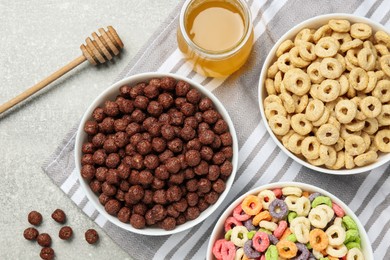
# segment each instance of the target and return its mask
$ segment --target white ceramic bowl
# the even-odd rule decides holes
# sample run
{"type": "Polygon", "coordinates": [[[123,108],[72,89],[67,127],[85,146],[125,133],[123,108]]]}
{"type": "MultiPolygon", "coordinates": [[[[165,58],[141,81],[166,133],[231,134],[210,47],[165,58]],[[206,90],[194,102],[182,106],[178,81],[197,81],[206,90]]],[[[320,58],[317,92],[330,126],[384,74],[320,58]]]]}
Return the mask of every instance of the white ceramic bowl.
{"type": "Polygon", "coordinates": [[[362,251],[364,255],[366,260],[373,260],[373,253],[370,241],[369,242],[368,236],[363,226],[357,217],[351,209],[339,199],[334,195],[318,187],[311,185],[303,183],[295,182],[280,182],[278,183],[273,183],[261,186],[257,188],[251,190],[241,196],[232,203],[223,213],[218,220],[211,234],[208,246],[206,258],[208,260],[215,259],[212,252],[212,248],[216,240],[224,237],[224,223],[227,218],[233,213],[234,208],[242,202],[246,196],[251,195],[257,195],[261,191],[267,189],[281,188],[291,186],[298,187],[305,191],[314,192],[318,192],[323,195],[328,196],[331,200],[337,204],[345,211],[346,215],[349,215],[356,223],[358,227],[361,239],[362,251]]]}
{"type": "Polygon", "coordinates": [[[165,73],[155,73],[151,72],[134,75],[124,79],[112,85],[99,95],[88,108],[83,117],[78,128],[77,133],[75,147],[75,163],[78,176],[80,183],[88,198],[93,204],[96,209],[111,222],[119,227],[132,232],[145,235],[158,236],[173,234],[190,228],[196,225],[212,214],[222,202],[229,191],[234,180],[237,168],[238,156],[238,146],[236,134],[232,121],[228,113],[220,101],[209,91],[199,84],[189,79],[175,74],[165,73]],[[103,105],[105,100],[115,100],[115,98],[119,93],[119,88],[126,84],[132,86],[140,82],[145,82],[153,78],[159,78],[169,76],[174,78],[177,80],[182,80],[188,82],[192,87],[197,89],[205,96],[209,97],[213,102],[216,108],[227,123],[233,140],[233,156],[232,160],[233,170],[231,175],[226,182],[226,189],[220,196],[217,202],[210,206],[195,219],[178,226],[174,229],[169,231],[156,227],[147,227],[143,229],[139,229],[133,228],[130,224],[119,221],[117,217],[108,214],[100,203],[97,196],[91,190],[88,184],[83,178],[80,173],[82,152],[81,151],[82,144],[86,141],[87,136],[83,129],[85,122],[92,119],[92,113],[95,108],[103,105]]]}
{"type": "Polygon", "coordinates": [[[292,40],[298,32],[304,28],[318,28],[326,23],[331,19],[344,19],[348,20],[352,23],[360,22],[368,24],[373,28],[373,32],[380,30],[384,31],[390,34],[389,30],[382,25],[369,19],[362,17],[349,14],[336,13],[334,14],[329,14],[317,16],[302,22],[291,29],[282,36],[275,44],[266,58],[261,71],[258,90],[259,102],[261,115],[267,130],[276,144],[290,157],[304,166],[317,171],[330,174],[341,175],[356,174],[369,171],[382,165],[390,160],[390,153],[385,154],[381,154],[375,163],[366,166],[349,169],[333,170],[322,167],[315,166],[299,158],[282,145],[270,128],[264,112],[263,102],[267,94],[264,85],[267,74],[267,70],[269,67],[275,60],[275,54],[278,47],[281,43],[288,39],[292,40]]]}

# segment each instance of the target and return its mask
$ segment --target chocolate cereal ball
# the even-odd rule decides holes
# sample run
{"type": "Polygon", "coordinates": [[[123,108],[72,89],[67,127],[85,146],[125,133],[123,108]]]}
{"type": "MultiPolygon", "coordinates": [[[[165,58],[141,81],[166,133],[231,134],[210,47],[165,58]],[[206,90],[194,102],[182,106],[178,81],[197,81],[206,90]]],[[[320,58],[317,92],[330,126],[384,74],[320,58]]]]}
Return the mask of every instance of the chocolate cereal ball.
{"type": "Polygon", "coordinates": [[[201,159],[201,154],[196,150],[190,150],[185,153],[185,159],[188,165],[192,167],[196,166],[200,163],[201,159]]]}
{"type": "Polygon", "coordinates": [[[180,80],[180,81],[177,82],[175,89],[175,94],[180,97],[186,96],[191,87],[190,87],[189,83],[180,80]]]}
{"type": "Polygon", "coordinates": [[[89,135],[93,135],[97,134],[99,129],[98,124],[96,121],[87,121],[84,126],[84,131],[89,135]]]}
{"type": "Polygon", "coordinates": [[[163,93],[159,95],[158,100],[158,101],[163,108],[163,109],[167,109],[171,107],[173,105],[174,101],[174,99],[171,94],[167,93],[163,93]]]}
{"type": "Polygon", "coordinates": [[[159,223],[159,226],[165,230],[173,230],[176,226],[176,222],[175,218],[171,217],[166,217],[164,220],[159,223]]]}
{"type": "Polygon", "coordinates": [[[121,205],[119,201],[115,199],[110,199],[105,205],[105,210],[111,215],[116,215],[120,209],[121,207],[121,205]]]}
{"type": "Polygon", "coordinates": [[[104,112],[106,115],[114,117],[118,115],[119,113],[119,107],[117,103],[112,101],[106,101],[103,108],[104,112]]]}
{"type": "Polygon", "coordinates": [[[50,260],[54,259],[55,255],[55,253],[53,249],[49,247],[45,247],[41,249],[40,255],[41,259],[46,260],[50,260]]]}
{"type": "Polygon", "coordinates": [[[152,215],[156,221],[160,221],[165,218],[167,214],[167,210],[166,210],[163,205],[157,204],[153,206],[151,210],[152,211],[152,215]]]}
{"type": "Polygon", "coordinates": [[[37,242],[40,246],[45,247],[49,247],[51,244],[51,238],[49,234],[45,233],[40,233],[42,234],[39,234],[37,238],[37,242]]]}
{"type": "Polygon", "coordinates": [[[176,185],[169,187],[166,193],[167,198],[169,202],[175,202],[180,200],[182,196],[182,191],[180,187],[176,185]]]}
{"type": "Polygon", "coordinates": [[[218,112],[212,109],[208,109],[210,110],[205,111],[202,116],[203,117],[203,121],[209,124],[214,124],[218,120],[219,116],[218,112]]]}
{"type": "Polygon", "coordinates": [[[143,95],[143,89],[145,88],[146,84],[147,83],[138,83],[138,84],[130,89],[129,93],[130,97],[134,99],[139,95],[143,95]]]}
{"type": "Polygon", "coordinates": [[[130,223],[133,227],[137,229],[141,229],[145,227],[146,224],[144,216],[138,214],[134,214],[132,215],[131,215],[130,219],[130,223]]]}
{"type": "Polygon", "coordinates": [[[100,107],[98,107],[93,111],[92,116],[97,122],[102,122],[103,120],[106,116],[104,113],[104,110],[100,107]]]}
{"type": "Polygon", "coordinates": [[[210,98],[207,97],[203,97],[200,101],[199,103],[199,107],[200,111],[205,111],[209,110],[213,108],[213,103],[210,98]]]}
{"type": "Polygon", "coordinates": [[[92,165],[83,165],[81,169],[81,174],[83,178],[87,180],[91,180],[95,175],[96,171],[95,167],[92,165]]]}
{"type": "Polygon", "coordinates": [[[205,130],[200,133],[199,134],[199,140],[202,144],[207,145],[209,145],[213,143],[215,136],[214,132],[210,130],[205,130]]]}
{"type": "Polygon", "coordinates": [[[42,220],[42,216],[39,212],[35,211],[31,211],[28,215],[28,222],[33,225],[37,226],[41,224],[42,220]]]}
{"type": "Polygon", "coordinates": [[[137,96],[134,101],[134,107],[138,108],[142,110],[146,110],[147,107],[149,103],[149,99],[145,96],[137,96]]]}
{"type": "Polygon", "coordinates": [[[96,230],[92,229],[88,229],[85,233],[85,240],[90,244],[94,244],[99,240],[99,236],[96,230]]]}
{"type": "Polygon", "coordinates": [[[118,218],[121,222],[128,223],[130,219],[131,214],[131,210],[127,207],[122,207],[119,211],[117,215],[118,218]]]}
{"type": "Polygon", "coordinates": [[[197,89],[193,88],[194,89],[190,89],[187,94],[186,97],[188,101],[189,102],[193,104],[195,104],[199,103],[199,102],[201,98],[201,94],[197,89]]]}
{"type": "Polygon", "coordinates": [[[62,224],[66,222],[66,215],[64,211],[60,209],[56,209],[52,214],[51,217],[57,222],[62,224]]]}
{"type": "Polygon", "coordinates": [[[175,89],[176,81],[174,78],[170,77],[163,77],[160,81],[160,88],[167,91],[171,91],[175,89]]]}
{"type": "Polygon", "coordinates": [[[59,232],[59,238],[63,240],[68,240],[72,237],[73,233],[73,232],[72,228],[68,226],[65,226],[61,228],[59,232]]]}
{"type": "Polygon", "coordinates": [[[30,228],[25,229],[23,235],[26,240],[36,240],[36,239],[39,234],[38,230],[32,227],[28,227],[30,228]]]}
{"type": "Polygon", "coordinates": [[[197,218],[200,214],[200,211],[198,207],[188,207],[186,211],[184,213],[186,220],[193,220],[197,218]]]}

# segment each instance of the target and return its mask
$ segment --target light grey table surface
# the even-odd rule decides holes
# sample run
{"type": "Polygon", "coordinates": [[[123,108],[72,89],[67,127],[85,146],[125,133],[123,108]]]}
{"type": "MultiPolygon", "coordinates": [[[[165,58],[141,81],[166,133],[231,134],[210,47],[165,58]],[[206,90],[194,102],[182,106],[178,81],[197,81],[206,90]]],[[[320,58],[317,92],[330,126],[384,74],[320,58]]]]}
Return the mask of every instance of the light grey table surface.
{"type": "Polygon", "coordinates": [[[110,1],[76,0],[54,0],[12,1],[0,0],[0,103],[3,103],[23,91],[81,54],[79,47],[86,37],[99,28],[111,25],[116,28],[125,45],[121,58],[109,66],[94,67],[85,63],[22,104],[0,116],[0,242],[0,259],[39,259],[40,245],[24,240],[23,230],[31,225],[27,222],[27,214],[32,210],[41,211],[44,220],[38,231],[51,233],[53,241],[52,246],[58,259],[131,259],[107,235],[74,205],[68,197],[46,176],[41,167],[44,162],[54,151],[66,134],[79,120],[88,106],[117,76],[125,67],[177,4],[177,0],[114,0],[110,1]],[[57,208],[62,208],[68,216],[68,224],[74,229],[74,239],[70,242],[64,242],[57,237],[61,225],[53,221],[49,215],[57,208]],[[100,243],[94,247],[84,241],[84,232],[90,228],[95,228],[100,234],[100,243]]]}

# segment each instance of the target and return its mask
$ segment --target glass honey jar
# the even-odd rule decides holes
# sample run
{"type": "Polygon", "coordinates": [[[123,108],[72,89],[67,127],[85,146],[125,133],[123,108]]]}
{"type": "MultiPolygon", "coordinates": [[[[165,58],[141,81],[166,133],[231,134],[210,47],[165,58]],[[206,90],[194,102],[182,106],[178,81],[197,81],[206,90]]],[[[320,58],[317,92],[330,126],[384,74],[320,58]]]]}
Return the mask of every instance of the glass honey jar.
{"type": "Polygon", "coordinates": [[[184,4],[181,10],[177,35],[177,39],[179,48],[193,66],[193,70],[205,76],[214,77],[224,77],[230,75],[241,67],[246,61],[251,51],[253,43],[253,28],[250,11],[244,0],[187,0],[184,4]]]}

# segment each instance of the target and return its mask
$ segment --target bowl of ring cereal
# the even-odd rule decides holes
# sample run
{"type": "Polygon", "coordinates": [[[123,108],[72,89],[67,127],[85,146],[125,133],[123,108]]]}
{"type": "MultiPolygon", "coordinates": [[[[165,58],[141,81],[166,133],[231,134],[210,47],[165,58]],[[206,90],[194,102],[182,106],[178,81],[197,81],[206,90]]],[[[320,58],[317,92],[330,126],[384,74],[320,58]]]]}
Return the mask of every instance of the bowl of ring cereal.
{"type": "Polygon", "coordinates": [[[201,85],[180,75],[150,72],[130,76],[114,84],[99,95],[86,111],[78,128],[75,147],[75,162],[78,176],[81,186],[94,207],[108,220],[122,229],[143,235],[158,236],[180,232],[196,225],[213,213],[226,196],[233,182],[237,166],[238,154],[237,138],[233,124],[227,111],[218,99],[201,85]]]}
{"type": "Polygon", "coordinates": [[[223,213],[214,227],[208,244],[207,259],[265,259],[269,260],[288,259],[347,259],[370,260],[374,259],[372,249],[367,234],[355,214],[340,200],[330,193],[318,187],[307,184],[295,182],[281,182],[267,184],[251,190],[234,201],[223,213]]]}
{"type": "Polygon", "coordinates": [[[315,17],[298,24],[280,38],[267,56],[260,75],[258,92],[260,111],[268,132],[279,147],[294,160],[311,169],[330,174],[355,174],[371,170],[389,161],[390,156],[390,32],[382,25],[366,18],[348,14],[328,14],[315,17]]]}

